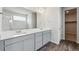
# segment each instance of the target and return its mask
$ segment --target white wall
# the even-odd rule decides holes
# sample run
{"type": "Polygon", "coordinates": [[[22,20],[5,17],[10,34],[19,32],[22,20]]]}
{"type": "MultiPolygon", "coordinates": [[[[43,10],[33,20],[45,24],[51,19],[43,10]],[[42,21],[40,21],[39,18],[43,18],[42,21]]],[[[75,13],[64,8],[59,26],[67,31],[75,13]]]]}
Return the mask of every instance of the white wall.
{"type": "Polygon", "coordinates": [[[61,13],[61,11],[62,13],[61,8],[57,7],[52,7],[44,9],[44,12],[42,13],[38,13],[37,18],[37,22],[38,28],[42,27],[43,28],[51,28],[52,30],[52,40],[51,41],[57,44],[60,42],[61,38],[61,19],[62,21],[61,13]]]}
{"type": "Polygon", "coordinates": [[[0,7],[0,35],[2,31],[2,7],[0,7]]]}

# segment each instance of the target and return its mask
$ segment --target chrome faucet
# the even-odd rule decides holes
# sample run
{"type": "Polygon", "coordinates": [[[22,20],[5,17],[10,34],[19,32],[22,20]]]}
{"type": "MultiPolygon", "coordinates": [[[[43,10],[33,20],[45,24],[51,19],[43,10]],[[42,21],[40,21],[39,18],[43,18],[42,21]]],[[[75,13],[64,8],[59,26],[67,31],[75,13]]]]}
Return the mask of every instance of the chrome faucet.
{"type": "Polygon", "coordinates": [[[21,33],[21,30],[17,30],[16,33],[21,33]]]}

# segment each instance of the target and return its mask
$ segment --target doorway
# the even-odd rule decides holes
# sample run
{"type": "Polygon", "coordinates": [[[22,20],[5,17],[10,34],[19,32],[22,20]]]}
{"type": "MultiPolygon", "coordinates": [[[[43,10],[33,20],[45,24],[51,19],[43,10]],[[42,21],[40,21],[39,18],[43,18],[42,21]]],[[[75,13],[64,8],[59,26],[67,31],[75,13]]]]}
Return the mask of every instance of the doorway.
{"type": "Polygon", "coordinates": [[[73,8],[75,9],[66,10],[65,13],[65,40],[73,41],[76,42],[77,38],[77,8],[73,8]]]}

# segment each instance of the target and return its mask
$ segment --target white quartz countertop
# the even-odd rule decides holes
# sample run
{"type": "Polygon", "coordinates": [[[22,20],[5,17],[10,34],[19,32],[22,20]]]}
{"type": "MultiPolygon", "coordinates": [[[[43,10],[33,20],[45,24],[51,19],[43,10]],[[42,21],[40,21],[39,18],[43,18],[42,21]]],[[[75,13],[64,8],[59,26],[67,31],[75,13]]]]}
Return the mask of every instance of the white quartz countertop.
{"type": "Polygon", "coordinates": [[[17,37],[25,35],[27,35],[35,33],[44,31],[48,30],[52,30],[48,28],[40,29],[36,28],[38,29],[29,29],[21,30],[21,32],[20,33],[16,33],[16,31],[6,31],[1,33],[1,35],[0,40],[4,40],[17,37]]]}

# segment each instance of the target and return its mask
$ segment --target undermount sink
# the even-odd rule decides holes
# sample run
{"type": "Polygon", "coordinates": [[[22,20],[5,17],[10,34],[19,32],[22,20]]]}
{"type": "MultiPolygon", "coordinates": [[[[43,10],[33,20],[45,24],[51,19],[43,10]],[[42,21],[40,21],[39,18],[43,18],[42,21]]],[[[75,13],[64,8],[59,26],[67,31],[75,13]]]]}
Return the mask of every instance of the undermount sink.
{"type": "Polygon", "coordinates": [[[14,36],[16,37],[17,36],[27,35],[24,33],[16,33],[14,36]]]}
{"type": "Polygon", "coordinates": [[[14,36],[18,36],[25,35],[27,33],[25,32],[20,31],[22,30],[17,30],[15,34],[14,35],[14,36]]]}
{"type": "Polygon", "coordinates": [[[22,32],[18,33],[15,33],[15,35],[19,35],[26,34],[26,32],[22,32]]]}
{"type": "Polygon", "coordinates": [[[17,29],[16,34],[25,34],[27,32],[20,31],[22,30],[18,30],[17,29]]]}

